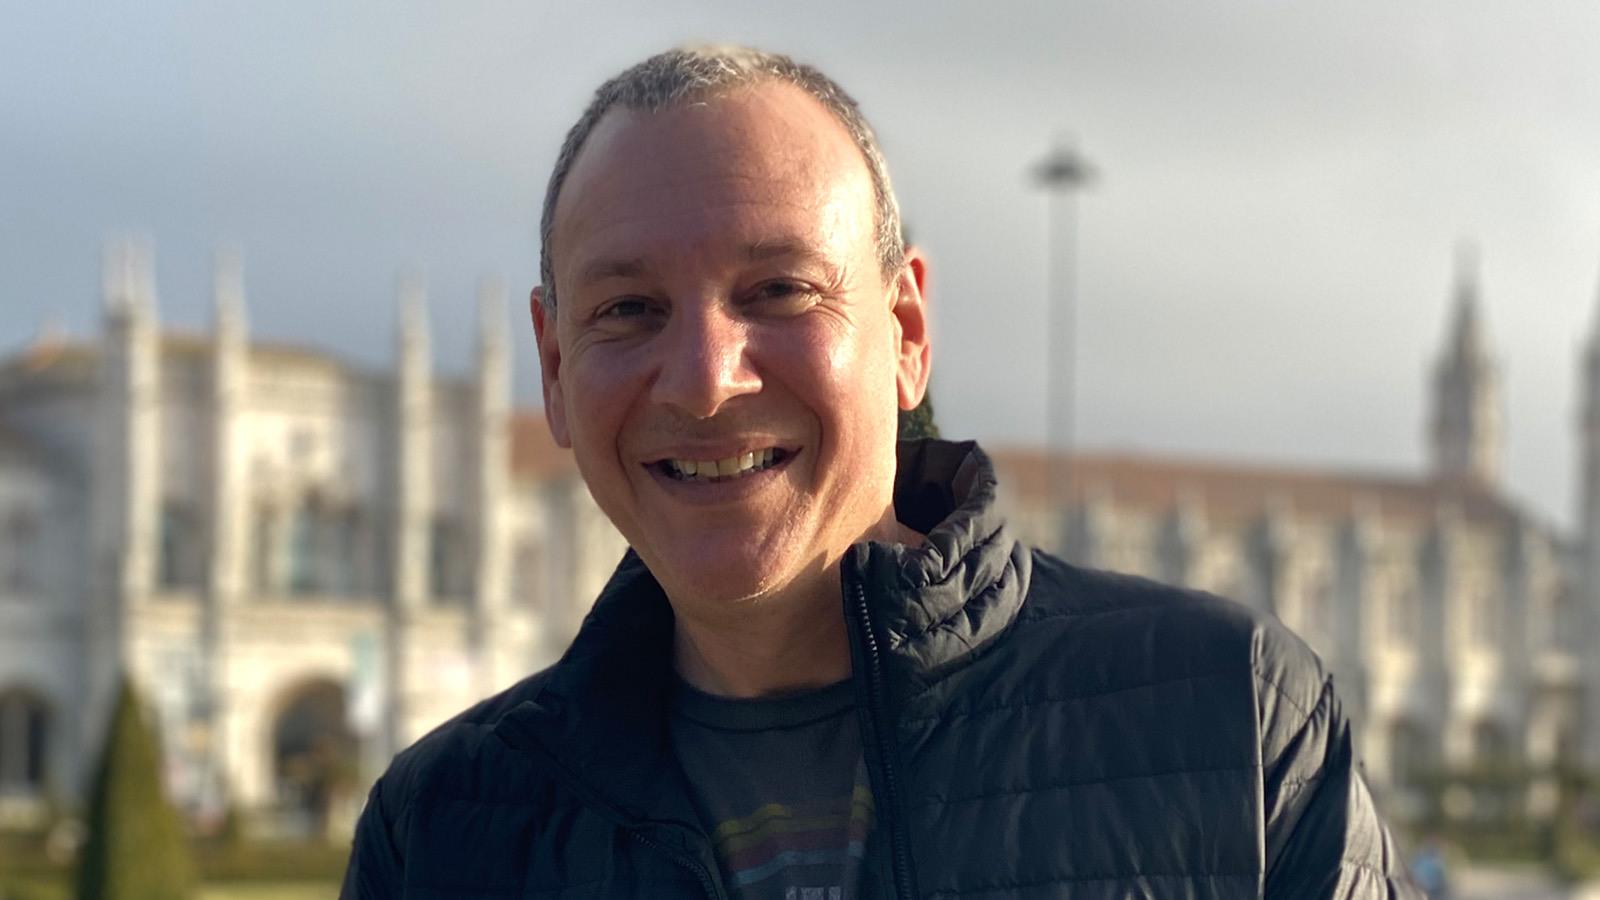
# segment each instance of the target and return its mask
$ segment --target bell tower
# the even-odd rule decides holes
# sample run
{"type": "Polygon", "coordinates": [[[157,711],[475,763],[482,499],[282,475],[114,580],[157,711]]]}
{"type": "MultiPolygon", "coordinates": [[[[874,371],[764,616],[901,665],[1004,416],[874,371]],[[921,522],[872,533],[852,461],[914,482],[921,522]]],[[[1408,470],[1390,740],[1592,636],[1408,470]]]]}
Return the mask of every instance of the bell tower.
{"type": "Polygon", "coordinates": [[[1504,421],[1499,367],[1490,356],[1480,301],[1477,252],[1471,246],[1458,249],[1452,318],[1442,352],[1433,370],[1430,432],[1431,470],[1436,477],[1490,488],[1499,484],[1503,452],[1504,421]]]}

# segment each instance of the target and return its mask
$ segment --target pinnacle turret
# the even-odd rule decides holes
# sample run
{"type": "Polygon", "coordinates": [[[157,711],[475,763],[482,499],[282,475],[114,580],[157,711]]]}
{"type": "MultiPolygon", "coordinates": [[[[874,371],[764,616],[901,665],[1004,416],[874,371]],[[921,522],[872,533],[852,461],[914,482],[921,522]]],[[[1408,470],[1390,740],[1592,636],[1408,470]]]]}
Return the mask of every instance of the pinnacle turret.
{"type": "Polygon", "coordinates": [[[1594,303],[1594,317],[1590,326],[1587,346],[1590,356],[1600,355],[1600,279],[1597,280],[1594,303]]]}
{"type": "Polygon", "coordinates": [[[429,330],[426,303],[426,289],[424,277],[419,270],[412,269],[404,272],[399,276],[397,290],[400,353],[402,360],[414,356],[426,359],[429,353],[429,330]]]}
{"type": "Polygon", "coordinates": [[[215,328],[218,334],[237,335],[244,333],[246,323],[246,305],[241,253],[236,247],[224,246],[215,251],[213,262],[213,295],[215,328]]]}
{"type": "Polygon", "coordinates": [[[103,298],[107,314],[126,316],[154,313],[155,287],[153,264],[153,252],[149,240],[125,237],[110,241],[106,246],[103,263],[103,298]]]}
{"type": "Polygon", "coordinates": [[[506,287],[504,279],[496,276],[489,276],[481,280],[478,287],[478,344],[480,357],[489,352],[502,352],[507,344],[504,319],[506,287]]]}
{"type": "Polygon", "coordinates": [[[1470,245],[1462,245],[1457,254],[1452,318],[1442,351],[1433,373],[1433,405],[1430,434],[1433,473],[1438,477],[1492,487],[1498,484],[1503,442],[1503,419],[1498,368],[1491,355],[1481,306],[1479,265],[1476,250],[1470,245]]]}
{"type": "Polygon", "coordinates": [[[1445,354],[1464,362],[1488,362],[1489,356],[1482,318],[1479,283],[1480,279],[1478,254],[1475,245],[1464,244],[1457,250],[1454,317],[1445,354]]]}
{"type": "Polygon", "coordinates": [[[1585,582],[1600,598],[1600,286],[1596,288],[1596,317],[1583,350],[1580,367],[1578,434],[1580,457],[1578,480],[1581,487],[1578,508],[1584,562],[1585,582]]]}

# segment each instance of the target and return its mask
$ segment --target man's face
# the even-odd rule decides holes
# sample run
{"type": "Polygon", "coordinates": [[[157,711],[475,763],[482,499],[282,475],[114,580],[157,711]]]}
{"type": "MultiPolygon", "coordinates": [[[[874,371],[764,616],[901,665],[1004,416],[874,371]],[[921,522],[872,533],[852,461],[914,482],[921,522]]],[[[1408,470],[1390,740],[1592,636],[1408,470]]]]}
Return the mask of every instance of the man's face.
{"type": "Polygon", "coordinates": [[[571,448],[593,496],[675,600],[714,604],[818,587],[851,542],[895,534],[892,505],[897,408],[915,406],[926,387],[928,356],[919,257],[886,278],[875,255],[873,189],[866,164],[840,124],[812,98],[793,86],[771,83],[654,114],[612,109],[594,129],[571,172],[559,200],[552,243],[559,308],[548,318],[534,297],[547,415],[557,441],[571,448]]]}

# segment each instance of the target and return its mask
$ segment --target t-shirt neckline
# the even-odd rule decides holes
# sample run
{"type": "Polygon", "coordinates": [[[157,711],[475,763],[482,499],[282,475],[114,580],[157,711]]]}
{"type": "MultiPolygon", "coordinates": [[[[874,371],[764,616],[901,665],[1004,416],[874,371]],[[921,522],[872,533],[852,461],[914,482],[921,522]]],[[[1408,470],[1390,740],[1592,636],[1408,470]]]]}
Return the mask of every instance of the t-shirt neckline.
{"type": "Polygon", "coordinates": [[[673,694],[673,714],[697,725],[721,731],[755,731],[798,728],[851,711],[855,704],[853,683],[848,679],[820,688],[772,697],[750,698],[730,698],[713,695],[699,690],[678,676],[673,694]]]}

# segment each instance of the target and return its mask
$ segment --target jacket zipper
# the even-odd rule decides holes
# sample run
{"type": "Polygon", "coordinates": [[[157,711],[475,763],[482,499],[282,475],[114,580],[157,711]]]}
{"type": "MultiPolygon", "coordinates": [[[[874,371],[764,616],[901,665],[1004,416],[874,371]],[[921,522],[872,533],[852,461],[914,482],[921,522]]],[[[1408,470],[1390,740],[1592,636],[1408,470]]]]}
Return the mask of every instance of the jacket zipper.
{"type": "Polygon", "coordinates": [[[889,829],[892,852],[892,874],[896,897],[902,900],[914,900],[908,843],[903,824],[895,814],[898,809],[896,775],[891,759],[889,743],[880,714],[885,704],[885,693],[880,652],[872,626],[866,590],[858,578],[851,578],[860,627],[868,659],[867,679],[870,708],[868,712],[872,719],[876,750],[883,775],[884,799],[883,808],[889,829]]]}
{"type": "Polygon", "coordinates": [[[723,895],[717,888],[705,867],[687,855],[671,849],[657,841],[648,837],[639,829],[626,826],[625,830],[635,839],[645,846],[664,854],[676,864],[687,870],[699,880],[703,891],[708,900],[724,900],[723,895]]]}

